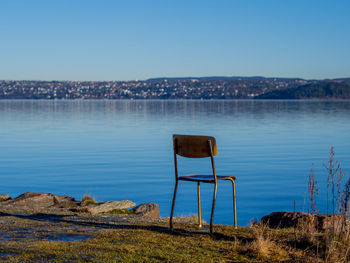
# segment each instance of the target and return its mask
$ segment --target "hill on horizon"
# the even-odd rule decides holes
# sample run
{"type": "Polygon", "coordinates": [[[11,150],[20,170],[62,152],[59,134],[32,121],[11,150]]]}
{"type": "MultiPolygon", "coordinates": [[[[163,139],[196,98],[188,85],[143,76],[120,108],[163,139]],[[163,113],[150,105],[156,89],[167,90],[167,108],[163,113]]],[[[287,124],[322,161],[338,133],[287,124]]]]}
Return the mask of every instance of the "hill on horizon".
{"type": "Polygon", "coordinates": [[[275,79],[284,80],[304,80],[301,78],[294,78],[274,77],[253,76],[206,76],[202,77],[166,77],[150,78],[145,80],[148,81],[162,81],[166,80],[170,81],[189,80],[209,80],[207,81],[228,80],[271,80],[275,79]]]}
{"type": "Polygon", "coordinates": [[[329,79],[331,78],[321,79],[306,79],[295,77],[274,77],[252,76],[212,76],[194,77],[188,76],[190,77],[159,77],[146,79],[145,81],[162,81],[166,80],[170,81],[189,80],[207,80],[211,81],[222,80],[275,80],[273,79],[282,80],[297,80],[316,81],[335,81],[350,82],[350,77],[341,78],[337,78],[329,79]]]}
{"type": "Polygon", "coordinates": [[[350,99],[350,83],[349,79],[343,79],[338,82],[334,81],[321,81],[307,84],[294,88],[289,88],[282,90],[276,90],[269,92],[263,94],[256,97],[255,99],[350,99]]]}

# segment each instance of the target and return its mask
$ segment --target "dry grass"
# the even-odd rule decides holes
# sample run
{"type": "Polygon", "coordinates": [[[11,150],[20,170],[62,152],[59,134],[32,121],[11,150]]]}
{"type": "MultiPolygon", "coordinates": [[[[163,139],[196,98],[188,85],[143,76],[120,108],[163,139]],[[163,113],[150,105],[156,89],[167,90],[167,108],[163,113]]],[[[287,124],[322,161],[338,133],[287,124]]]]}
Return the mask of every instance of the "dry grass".
{"type": "Polygon", "coordinates": [[[326,233],[324,237],[325,247],[325,251],[324,258],[325,262],[332,262],[337,263],[350,262],[350,233],[349,228],[348,230],[342,233],[335,235],[331,235],[333,234],[326,233]]]}
{"type": "MultiPolygon", "coordinates": [[[[155,223],[126,221],[124,222],[94,218],[77,216],[77,221],[72,219],[71,215],[53,221],[28,217],[1,215],[1,221],[6,223],[0,224],[0,262],[160,262],[347,262],[349,258],[350,239],[348,231],[347,235],[329,236],[327,232],[307,231],[302,228],[272,229],[262,224],[255,224],[249,227],[240,227],[236,230],[232,226],[216,225],[212,236],[206,231],[194,231],[194,224],[176,222],[174,231],[169,230],[167,221],[155,223]],[[62,234],[83,235],[89,236],[92,238],[84,241],[50,241],[49,236],[62,234]],[[5,232],[10,237],[3,237],[5,232]]],[[[119,218],[124,218],[128,215],[123,215],[119,218]]],[[[113,218],[118,216],[113,214],[113,218]]]]}
{"type": "Polygon", "coordinates": [[[81,205],[84,206],[93,205],[97,205],[98,203],[95,199],[88,194],[87,193],[85,194],[84,195],[81,201],[81,205]]]}
{"type": "Polygon", "coordinates": [[[292,234],[291,230],[270,229],[262,225],[235,229],[231,226],[215,225],[215,235],[211,235],[206,231],[194,231],[194,224],[182,223],[174,223],[175,231],[169,231],[168,222],[156,223],[139,222],[128,224],[121,222],[108,221],[101,219],[84,218],[84,223],[75,223],[64,219],[60,221],[46,221],[24,218],[16,216],[1,216],[2,222],[8,220],[9,224],[2,224],[0,230],[0,261],[7,262],[272,262],[283,262],[294,259],[302,259],[306,256],[303,249],[295,248],[288,243],[292,234]],[[77,235],[88,235],[92,238],[84,241],[50,241],[48,235],[58,235],[67,233],[77,235]],[[8,233],[10,237],[2,238],[1,233],[8,233]]]}
{"type": "Polygon", "coordinates": [[[272,240],[271,235],[270,237],[266,230],[268,228],[267,227],[263,225],[257,225],[259,226],[254,226],[252,229],[254,235],[254,239],[249,246],[250,248],[251,253],[252,253],[256,256],[263,259],[267,259],[270,258],[273,253],[274,255],[274,253],[276,249],[276,245],[272,240]]]}

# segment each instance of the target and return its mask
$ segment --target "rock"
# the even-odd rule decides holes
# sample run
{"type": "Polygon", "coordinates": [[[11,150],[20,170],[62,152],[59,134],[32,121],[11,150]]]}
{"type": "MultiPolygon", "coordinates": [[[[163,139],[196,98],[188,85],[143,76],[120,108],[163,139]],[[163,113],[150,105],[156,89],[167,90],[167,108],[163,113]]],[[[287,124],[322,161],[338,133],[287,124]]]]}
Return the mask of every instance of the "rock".
{"type": "Polygon", "coordinates": [[[114,210],[128,209],[135,206],[136,204],[129,200],[123,200],[119,201],[108,201],[106,202],[95,206],[87,207],[89,213],[94,214],[106,213],[111,212],[114,210]]]}
{"type": "Polygon", "coordinates": [[[56,195],[49,193],[41,193],[27,192],[14,199],[8,200],[1,204],[12,208],[24,209],[35,210],[40,210],[55,206],[63,206],[76,203],[75,198],[63,195],[56,195]]]}
{"type": "Polygon", "coordinates": [[[156,218],[160,217],[159,216],[159,207],[157,204],[153,203],[143,203],[145,204],[141,204],[134,208],[133,209],[136,215],[147,217],[156,218]]]}
{"type": "Polygon", "coordinates": [[[313,219],[312,215],[310,214],[299,212],[274,212],[270,214],[261,218],[260,222],[268,225],[269,227],[274,228],[285,228],[292,227],[296,226],[302,222],[307,222],[309,225],[313,219]]]}
{"type": "Polygon", "coordinates": [[[265,216],[261,218],[260,222],[266,224],[272,228],[287,228],[291,227],[306,228],[314,229],[320,231],[324,231],[330,229],[334,227],[335,231],[341,231],[346,227],[350,227],[350,221],[345,216],[341,215],[334,215],[336,216],[328,215],[316,215],[300,212],[274,212],[269,215],[265,216]]]}
{"type": "Polygon", "coordinates": [[[73,202],[77,202],[76,201],[74,197],[72,197],[65,195],[54,195],[55,198],[58,204],[73,202]]]}
{"type": "Polygon", "coordinates": [[[9,200],[10,199],[12,198],[7,194],[0,194],[0,202],[9,200]]]}
{"type": "Polygon", "coordinates": [[[79,203],[79,202],[76,201],[74,197],[72,197],[65,195],[54,195],[55,201],[55,206],[59,208],[68,208],[77,207],[79,203]]]}

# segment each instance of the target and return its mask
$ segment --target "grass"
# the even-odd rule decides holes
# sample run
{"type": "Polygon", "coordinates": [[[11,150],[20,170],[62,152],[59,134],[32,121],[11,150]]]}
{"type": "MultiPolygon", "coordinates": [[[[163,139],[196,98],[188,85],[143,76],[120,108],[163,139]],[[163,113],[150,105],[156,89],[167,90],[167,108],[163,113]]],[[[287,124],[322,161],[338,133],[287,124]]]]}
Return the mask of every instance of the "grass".
{"type": "Polygon", "coordinates": [[[115,209],[110,212],[113,214],[118,214],[116,215],[127,214],[125,215],[135,214],[135,211],[131,209],[115,209]]]}
{"type": "MultiPolygon", "coordinates": [[[[319,244],[318,251],[314,241],[304,242],[304,236],[299,233],[296,241],[293,229],[271,229],[264,225],[255,224],[250,227],[240,227],[235,230],[232,226],[220,225],[215,226],[215,232],[212,236],[206,231],[195,231],[195,225],[190,223],[175,223],[173,232],[169,230],[167,221],[152,223],[147,222],[107,221],[100,219],[85,217],[86,221],[72,220],[72,216],[60,218],[43,220],[37,220],[36,216],[12,216],[7,214],[1,216],[2,222],[8,222],[0,225],[0,261],[7,262],[295,262],[325,262],[324,257],[325,253],[321,253],[324,241],[322,233],[315,233],[313,240],[318,240],[319,244]],[[89,235],[90,239],[83,241],[50,241],[49,235],[61,235],[89,235]],[[11,237],[1,237],[1,233],[6,233],[11,237]]],[[[334,242],[335,248],[339,243],[334,242]]]]}

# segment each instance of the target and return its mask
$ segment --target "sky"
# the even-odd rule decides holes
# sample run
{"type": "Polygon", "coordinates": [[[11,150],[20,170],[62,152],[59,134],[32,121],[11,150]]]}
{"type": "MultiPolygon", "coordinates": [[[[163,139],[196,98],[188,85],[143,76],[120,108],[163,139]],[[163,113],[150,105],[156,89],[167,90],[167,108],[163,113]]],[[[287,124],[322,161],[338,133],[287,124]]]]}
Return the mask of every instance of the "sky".
{"type": "Polygon", "coordinates": [[[244,76],[287,77],[299,77],[307,79],[316,79],[350,77],[350,1],[332,0],[229,0],[139,0],[118,1],[62,0],[43,1],[33,0],[0,0],[0,80],[140,80],[156,77],[244,76]]]}

